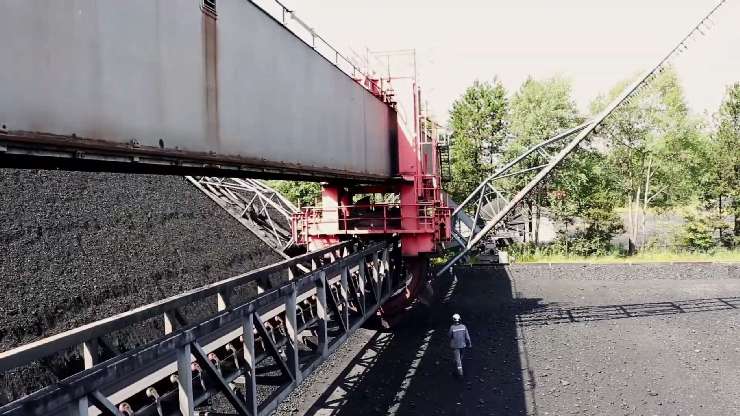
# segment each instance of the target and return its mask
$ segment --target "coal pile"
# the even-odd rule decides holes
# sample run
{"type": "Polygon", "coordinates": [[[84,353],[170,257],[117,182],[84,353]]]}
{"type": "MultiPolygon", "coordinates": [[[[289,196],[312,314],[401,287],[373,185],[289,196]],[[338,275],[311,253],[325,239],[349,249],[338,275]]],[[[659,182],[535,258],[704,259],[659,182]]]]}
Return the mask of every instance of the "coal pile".
{"type": "MultiPolygon", "coordinates": [[[[0,350],[5,350],[146,304],[172,295],[280,260],[279,256],[182,177],[126,174],[0,169],[0,274],[3,289],[0,293],[0,350]]],[[[18,394],[18,385],[9,386],[0,375],[0,404],[18,394]]]]}

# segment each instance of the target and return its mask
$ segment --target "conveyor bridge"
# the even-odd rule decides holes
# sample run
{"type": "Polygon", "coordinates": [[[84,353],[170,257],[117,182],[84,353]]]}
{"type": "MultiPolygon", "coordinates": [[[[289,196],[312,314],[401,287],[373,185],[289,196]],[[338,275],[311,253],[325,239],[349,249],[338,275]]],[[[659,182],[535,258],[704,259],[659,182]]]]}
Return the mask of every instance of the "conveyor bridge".
{"type": "Polygon", "coordinates": [[[0,18],[0,57],[0,162],[1,166],[54,168],[237,177],[257,177],[370,182],[385,181],[395,174],[397,113],[384,81],[368,77],[289,10],[273,0],[261,1],[273,14],[249,0],[126,0],[90,0],[68,1],[27,0],[5,3],[0,18]]]}
{"type": "Polygon", "coordinates": [[[56,355],[82,350],[82,362],[76,373],[0,408],[0,415],[192,415],[219,394],[238,415],[266,415],[357,328],[380,311],[402,311],[422,293],[428,276],[427,259],[452,237],[462,250],[437,273],[444,273],[492,231],[508,229],[517,218],[516,207],[615,110],[646,86],[726,0],[722,0],[668,55],[591,120],[532,147],[493,174],[456,208],[457,222],[450,222],[450,209],[441,193],[441,174],[437,135],[425,127],[420,94],[415,84],[413,129],[398,122],[393,93],[380,80],[367,77],[278,1],[273,15],[250,0],[59,0],[14,1],[0,13],[0,166],[192,175],[195,185],[279,252],[300,240],[315,251],[0,353],[0,371],[8,372],[56,355]],[[258,183],[227,178],[288,178],[322,181],[322,206],[298,212],[269,198],[269,191],[258,183]],[[155,328],[156,336],[126,351],[115,348],[108,340],[112,333],[155,328]],[[505,195],[497,185],[502,178],[533,174],[524,186],[505,195]],[[267,218],[266,209],[291,217],[293,230],[267,218]],[[393,195],[392,202],[370,202],[368,195],[393,195]],[[534,155],[543,162],[527,168],[534,155]],[[496,212],[481,215],[493,205],[496,212]],[[365,243],[352,239],[364,235],[365,243]]]}
{"type": "Polygon", "coordinates": [[[399,257],[398,241],[385,241],[363,247],[348,242],[281,262],[190,291],[8,351],[0,353],[0,371],[5,372],[78,348],[84,352],[84,370],[62,381],[0,408],[0,414],[17,416],[50,415],[190,415],[221,393],[239,415],[266,415],[273,411],[298,383],[326,359],[352,332],[369,319],[403,282],[398,279],[399,257]],[[122,352],[111,346],[109,336],[120,331],[134,331],[149,323],[159,325],[161,336],[140,347],[122,352]],[[190,321],[187,311],[209,310],[214,312],[204,320],[190,321]],[[245,297],[246,288],[260,294],[245,297]]]}

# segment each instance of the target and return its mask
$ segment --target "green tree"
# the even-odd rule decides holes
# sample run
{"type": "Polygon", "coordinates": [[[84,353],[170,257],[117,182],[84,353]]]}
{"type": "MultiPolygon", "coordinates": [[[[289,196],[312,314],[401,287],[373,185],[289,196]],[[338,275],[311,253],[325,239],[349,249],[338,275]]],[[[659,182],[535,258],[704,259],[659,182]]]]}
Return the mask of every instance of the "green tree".
{"type": "Polygon", "coordinates": [[[506,90],[498,80],[494,79],[493,83],[476,81],[454,102],[450,113],[451,143],[451,161],[452,179],[446,188],[454,200],[461,201],[467,197],[484,178],[491,173],[494,162],[493,158],[498,154],[505,136],[505,119],[507,108],[506,90]]]}
{"type": "Polygon", "coordinates": [[[717,210],[719,218],[723,218],[726,212],[722,202],[729,199],[730,207],[730,213],[734,218],[733,236],[734,240],[724,235],[720,229],[721,239],[726,246],[740,244],[740,83],[736,83],[728,88],[724,99],[716,116],[717,124],[716,131],[712,134],[709,145],[707,171],[703,182],[704,196],[705,201],[710,202],[717,210]]]}
{"type": "MultiPolygon", "coordinates": [[[[516,157],[528,148],[562,131],[575,125],[579,122],[578,110],[572,96],[572,88],[569,81],[561,77],[554,77],[543,80],[527,79],[513,96],[510,107],[509,128],[512,137],[506,144],[502,159],[510,160],[516,157]]],[[[534,191],[525,202],[527,211],[530,234],[530,240],[537,243],[539,239],[539,228],[542,206],[548,202],[545,196],[547,192],[548,185],[543,185],[534,191]]],[[[534,172],[529,175],[525,175],[510,179],[506,186],[511,190],[519,189],[534,176],[534,172]]],[[[520,169],[529,168],[547,163],[546,159],[541,154],[535,154],[527,159],[520,169]]]]}
{"type": "Polygon", "coordinates": [[[676,242],[682,247],[691,251],[701,251],[705,252],[713,249],[716,245],[714,234],[715,230],[726,225],[715,217],[694,213],[690,213],[684,216],[686,223],[676,235],[676,242]]]}
{"type": "MultiPolygon", "coordinates": [[[[641,229],[643,244],[645,241],[645,213],[649,207],[668,208],[694,200],[699,194],[699,181],[706,165],[706,138],[699,129],[700,121],[690,115],[677,74],[670,67],[657,76],[649,86],[605,120],[598,134],[609,148],[609,162],[620,175],[621,187],[624,191],[623,198],[628,208],[628,225],[631,240],[636,243],[641,229]]],[[[592,113],[598,113],[631,82],[625,81],[614,87],[607,95],[598,97],[591,105],[592,113]]]]}
{"type": "Polygon", "coordinates": [[[579,119],[577,107],[572,97],[572,87],[570,81],[558,76],[542,80],[528,78],[514,95],[511,101],[510,112],[510,131],[513,137],[506,147],[506,157],[508,161],[518,155],[527,148],[546,139],[567,128],[572,127],[578,123],[579,119]]]}
{"type": "Polygon", "coordinates": [[[292,181],[278,180],[273,180],[268,182],[268,185],[287,198],[297,206],[315,206],[321,197],[321,188],[319,183],[313,182],[292,181]]]}
{"type": "Polygon", "coordinates": [[[565,229],[561,234],[559,251],[583,256],[607,253],[611,246],[611,241],[616,233],[622,231],[622,221],[615,212],[615,207],[619,204],[621,197],[618,187],[618,174],[606,161],[606,155],[592,148],[586,148],[568,158],[557,172],[551,182],[551,190],[547,196],[550,216],[555,220],[565,225],[565,229]],[[577,218],[582,222],[582,227],[571,236],[568,232],[568,226],[574,223],[577,218]]]}

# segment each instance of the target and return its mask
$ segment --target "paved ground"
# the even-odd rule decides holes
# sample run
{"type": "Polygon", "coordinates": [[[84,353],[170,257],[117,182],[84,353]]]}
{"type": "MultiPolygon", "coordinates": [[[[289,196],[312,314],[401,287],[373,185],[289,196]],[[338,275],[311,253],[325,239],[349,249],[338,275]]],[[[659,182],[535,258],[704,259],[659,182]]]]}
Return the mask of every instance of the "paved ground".
{"type": "Polygon", "coordinates": [[[365,331],[332,361],[282,407],[280,414],[326,415],[735,415],[740,414],[740,343],[737,336],[740,323],[740,277],[737,266],[671,265],[609,268],[543,268],[458,268],[456,285],[449,278],[439,282],[440,302],[430,311],[417,310],[404,325],[388,333],[365,331]],[[474,346],[465,359],[466,377],[459,381],[451,375],[451,361],[446,337],[449,315],[459,311],[470,328],[474,346]]]}

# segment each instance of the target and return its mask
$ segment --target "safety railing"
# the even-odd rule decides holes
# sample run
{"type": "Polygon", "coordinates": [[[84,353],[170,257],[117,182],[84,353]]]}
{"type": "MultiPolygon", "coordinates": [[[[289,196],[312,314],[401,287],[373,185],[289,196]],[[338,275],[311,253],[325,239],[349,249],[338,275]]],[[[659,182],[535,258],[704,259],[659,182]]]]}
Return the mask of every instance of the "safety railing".
{"type": "Polygon", "coordinates": [[[395,290],[401,279],[395,277],[397,242],[385,241],[362,249],[354,243],[344,243],[231,278],[45,339],[0,354],[0,370],[7,375],[9,370],[28,365],[81,344],[85,370],[0,408],[0,415],[96,414],[117,415],[147,415],[194,414],[194,409],[207,403],[212,396],[222,393],[240,415],[261,415],[269,413],[355,329],[373,314],[395,290]],[[105,341],[105,336],[113,331],[124,329],[137,330],[142,322],[157,316],[163,317],[162,336],[143,346],[124,352],[114,352],[105,341]],[[216,295],[213,315],[193,324],[185,321],[181,309],[216,295]],[[247,300],[237,300],[240,287],[257,281],[260,294],[247,300]],[[277,271],[287,275],[280,284],[270,284],[277,271]],[[263,394],[267,385],[274,386],[269,394],[263,394]]]}
{"type": "Polygon", "coordinates": [[[360,68],[350,59],[345,56],[334,47],[324,38],[305,22],[292,10],[279,0],[248,0],[263,10],[304,42],[337,68],[359,83],[369,91],[388,104],[395,106],[393,89],[389,81],[372,76],[360,68]]]}
{"type": "Polygon", "coordinates": [[[422,175],[416,175],[416,180],[414,181],[416,189],[417,195],[422,196],[428,201],[438,203],[442,203],[446,202],[442,200],[441,175],[437,174],[426,174],[422,175]]]}
{"type": "Polygon", "coordinates": [[[426,233],[436,231],[438,223],[451,216],[451,210],[433,202],[412,204],[394,204],[382,203],[366,205],[349,205],[332,208],[316,207],[303,208],[301,212],[293,216],[293,222],[294,238],[298,244],[306,244],[310,235],[343,234],[350,235],[408,233],[426,233]]]}

